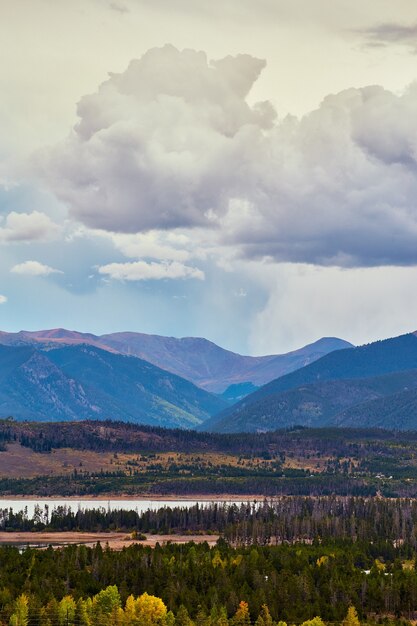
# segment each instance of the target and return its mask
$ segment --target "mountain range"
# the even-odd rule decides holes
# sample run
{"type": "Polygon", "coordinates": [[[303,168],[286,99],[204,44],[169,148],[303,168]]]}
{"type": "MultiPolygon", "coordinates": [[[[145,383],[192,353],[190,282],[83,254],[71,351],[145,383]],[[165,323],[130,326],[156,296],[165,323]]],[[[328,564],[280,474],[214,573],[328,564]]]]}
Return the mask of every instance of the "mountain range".
{"type": "Polygon", "coordinates": [[[176,338],[136,333],[118,333],[101,336],[62,329],[34,332],[0,333],[0,417],[12,416],[20,420],[57,420],[110,419],[170,427],[191,428],[203,431],[228,433],[265,431],[298,426],[380,427],[400,430],[417,429],[417,335],[412,333],[357,347],[335,338],[325,338],[288,354],[253,357],[235,354],[203,338],[176,338]]]}
{"type": "Polygon", "coordinates": [[[49,349],[63,346],[88,344],[107,351],[137,357],[190,381],[202,388],[215,393],[222,393],[231,385],[250,382],[257,387],[317,360],[332,351],[352,347],[350,343],[337,338],[323,338],[298,350],[286,354],[255,357],[241,355],[222,348],[207,339],[190,337],[178,338],[130,332],[113,333],[100,336],[63,329],[38,331],[21,331],[17,333],[0,332],[0,344],[14,346],[31,346],[49,349]]]}
{"type": "Polygon", "coordinates": [[[260,357],[243,356],[226,350],[204,339],[194,338],[179,339],[132,333],[120,333],[100,336],[61,329],[34,332],[0,333],[0,417],[12,416],[20,420],[59,420],[110,419],[170,427],[194,428],[258,387],[252,381],[233,383],[223,395],[211,393],[207,388],[224,389],[229,380],[243,380],[252,375],[256,382],[271,378],[277,373],[290,371],[307,363],[336,348],[343,348],[351,344],[334,338],[326,338],[287,355],[260,357]]]}

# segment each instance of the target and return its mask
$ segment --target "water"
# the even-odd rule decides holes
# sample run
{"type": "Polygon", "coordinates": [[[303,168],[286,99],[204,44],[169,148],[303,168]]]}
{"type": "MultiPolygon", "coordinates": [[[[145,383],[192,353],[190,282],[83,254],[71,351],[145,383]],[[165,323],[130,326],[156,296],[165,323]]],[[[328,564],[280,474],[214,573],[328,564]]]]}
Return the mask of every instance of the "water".
{"type": "MultiPolygon", "coordinates": [[[[197,504],[204,506],[218,500],[203,499],[189,500],[174,499],[170,500],[119,499],[121,500],[101,499],[58,499],[52,498],[30,499],[8,499],[0,498],[0,509],[8,509],[12,508],[15,513],[24,510],[27,506],[28,517],[32,518],[36,504],[43,508],[48,505],[50,512],[55,508],[62,506],[71,507],[72,512],[80,509],[91,509],[104,508],[107,510],[136,510],[139,514],[149,509],[156,510],[166,507],[185,507],[189,508],[197,504]]],[[[233,501],[238,505],[248,500],[233,501]]],[[[226,501],[228,503],[232,503],[232,501],[226,501]]]]}

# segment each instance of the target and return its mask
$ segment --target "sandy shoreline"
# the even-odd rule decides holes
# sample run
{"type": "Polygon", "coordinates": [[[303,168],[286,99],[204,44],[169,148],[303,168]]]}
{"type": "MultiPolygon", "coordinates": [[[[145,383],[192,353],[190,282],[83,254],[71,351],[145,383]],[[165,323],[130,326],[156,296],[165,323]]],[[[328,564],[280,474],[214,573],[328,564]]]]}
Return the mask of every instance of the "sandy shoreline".
{"type": "Polygon", "coordinates": [[[158,543],[163,544],[168,542],[182,544],[190,542],[201,543],[206,542],[210,545],[215,545],[220,535],[147,535],[145,540],[140,541],[131,538],[129,533],[111,532],[75,532],[71,531],[65,532],[24,532],[0,532],[0,546],[9,544],[37,546],[41,545],[46,546],[61,547],[65,545],[76,544],[82,544],[88,546],[93,546],[100,542],[104,547],[107,543],[112,550],[120,550],[126,547],[136,544],[153,547],[158,543]]]}

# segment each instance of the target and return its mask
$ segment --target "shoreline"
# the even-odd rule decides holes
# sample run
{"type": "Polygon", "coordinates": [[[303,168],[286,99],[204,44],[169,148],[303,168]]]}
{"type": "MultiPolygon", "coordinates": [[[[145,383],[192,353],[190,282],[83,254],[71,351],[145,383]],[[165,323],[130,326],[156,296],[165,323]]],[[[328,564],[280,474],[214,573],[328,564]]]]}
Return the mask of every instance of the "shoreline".
{"type": "Polygon", "coordinates": [[[61,495],[46,496],[32,495],[0,495],[0,505],[2,500],[19,501],[29,500],[30,501],[38,500],[58,501],[62,500],[75,501],[89,501],[91,500],[99,502],[118,501],[149,501],[153,502],[168,501],[179,501],[218,502],[246,502],[261,501],[272,498],[263,495],[213,494],[177,495],[173,494],[167,495],[157,495],[140,494],[136,495],[120,494],[106,494],[104,495],[85,495],[79,496],[73,495],[69,496],[61,495]]]}

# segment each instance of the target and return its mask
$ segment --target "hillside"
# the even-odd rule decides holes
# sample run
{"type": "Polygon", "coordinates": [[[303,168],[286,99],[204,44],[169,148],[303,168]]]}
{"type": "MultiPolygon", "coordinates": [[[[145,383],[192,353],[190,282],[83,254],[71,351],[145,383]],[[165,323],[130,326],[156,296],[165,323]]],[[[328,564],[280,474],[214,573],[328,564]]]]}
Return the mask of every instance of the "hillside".
{"type": "Polygon", "coordinates": [[[357,406],[353,406],[343,411],[335,417],[333,424],[343,426],[358,426],[363,427],[372,426],[384,428],[395,428],[399,430],[409,430],[417,427],[417,390],[414,386],[410,389],[405,389],[387,397],[377,398],[364,403],[357,406]]]}
{"type": "Polygon", "coordinates": [[[13,333],[0,332],[0,344],[18,346],[29,345],[51,349],[58,346],[87,344],[116,353],[139,357],[159,367],[188,380],[200,387],[220,394],[232,384],[251,383],[256,386],[260,386],[276,378],[306,365],[335,350],[351,347],[349,343],[337,338],[323,338],[298,350],[286,354],[255,357],[241,355],[224,349],[205,339],[188,337],[182,339],[130,332],[114,333],[100,336],[61,329],[13,333]]]}
{"type": "MultiPolygon", "coordinates": [[[[369,378],[328,381],[303,386],[266,397],[242,410],[216,422],[215,431],[224,433],[241,432],[255,432],[261,430],[272,430],[297,424],[310,427],[321,427],[329,425],[340,425],[346,427],[360,427],[365,426],[386,428],[413,429],[417,428],[417,411],[403,415],[402,407],[398,403],[397,396],[413,392],[417,394],[417,369],[409,371],[369,378]],[[395,414],[401,415],[400,421],[392,421],[395,414]],[[387,414],[385,419],[381,412],[382,408],[387,414]]],[[[199,428],[207,428],[206,422],[199,428]]]]}
{"type": "Polygon", "coordinates": [[[12,415],[17,419],[40,420],[59,420],[104,419],[109,418],[154,425],[193,427],[226,405],[225,401],[199,388],[187,381],[140,359],[111,353],[92,346],[81,345],[61,347],[54,350],[45,351],[29,347],[0,346],[0,416],[12,415]]]}
{"type": "Polygon", "coordinates": [[[379,491],[392,496],[416,497],[417,493],[417,431],[403,433],[377,429],[319,428],[295,428],[262,433],[220,434],[177,429],[173,430],[124,422],[100,421],[70,422],[21,422],[0,419],[0,493],[52,496],[129,494],[134,495],[206,495],[215,500],[215,494],[229,494],[276,496],[285,494],[340,495],[374,495],[379,491]]]}
{"type": "MultiPolygon", "coordinates": [[[[205,423],[204,428],[215,431],[228,432],[244,431],[258,429],[270,429],[297,424],[310,425],[323,425],[332,423],[337,414],[347,408],[385,396],[385,406],[389,401],[387,397],[409,386],[414,386],[415,373],[411,372],[405,376],[390,377],[380,380],[368,380],[391,373],[403,372],[417,368],[417,337],[411,333],[395,338],[377,342],[356,348],[334,352],[305,367],[271,382],[205,423]],[[360,381],[355,379],[369,379],[360,381]]],[[[390,428],[397,428],[399,424],[386,420],[383,425],[390,428]]],[[[414,415],[417,424],[417,413],[404,417],[409,421],[414,415]]],[[[346,421],[342,424],[351,425],[346,413],[346,421]]],[[[367,424],[371,426],[375,424],[371,421],[367,424]]]]}

